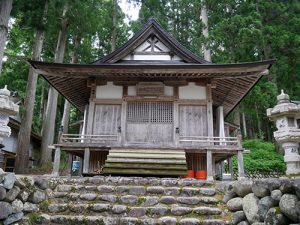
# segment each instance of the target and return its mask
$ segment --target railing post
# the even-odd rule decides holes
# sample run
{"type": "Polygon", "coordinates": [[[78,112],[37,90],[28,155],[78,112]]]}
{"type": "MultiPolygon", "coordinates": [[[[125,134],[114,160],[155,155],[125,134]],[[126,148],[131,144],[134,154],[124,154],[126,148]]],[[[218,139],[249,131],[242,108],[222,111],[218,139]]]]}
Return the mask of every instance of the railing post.
{"type": "Polygon", "coordinates": [[[53,167],[52,176],[59,176],[59,168],[60,162],[61,152],[61,148],[58,146],[57,145],[55,152],[54,162],[53,167]]]}

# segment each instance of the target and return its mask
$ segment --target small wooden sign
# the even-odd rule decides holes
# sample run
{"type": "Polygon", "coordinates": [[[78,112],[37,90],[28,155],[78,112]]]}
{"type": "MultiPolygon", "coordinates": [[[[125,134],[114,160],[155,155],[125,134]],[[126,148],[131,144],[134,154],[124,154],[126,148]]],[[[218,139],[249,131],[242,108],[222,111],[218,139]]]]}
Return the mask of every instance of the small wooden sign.
{"type": "Polygon", "coordinates": [[[164,94],[164,84],[160,82],[141,82],[137,84],[137,95],[140,96],[163,96],[164,94]]]}

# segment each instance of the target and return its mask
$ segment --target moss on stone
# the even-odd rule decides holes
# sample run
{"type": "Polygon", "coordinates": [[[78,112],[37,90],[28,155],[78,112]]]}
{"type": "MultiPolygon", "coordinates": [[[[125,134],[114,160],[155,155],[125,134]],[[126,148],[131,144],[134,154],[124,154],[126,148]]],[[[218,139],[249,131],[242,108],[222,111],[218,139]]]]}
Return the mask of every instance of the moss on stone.
{"type": "Polygon", "coordinates": [[[32,224],[36,224],[36,222],[41,213],[36,212],[32,212],[32,213],[27,214],[28,220],[29,218],[29,223],[32,224]]]}

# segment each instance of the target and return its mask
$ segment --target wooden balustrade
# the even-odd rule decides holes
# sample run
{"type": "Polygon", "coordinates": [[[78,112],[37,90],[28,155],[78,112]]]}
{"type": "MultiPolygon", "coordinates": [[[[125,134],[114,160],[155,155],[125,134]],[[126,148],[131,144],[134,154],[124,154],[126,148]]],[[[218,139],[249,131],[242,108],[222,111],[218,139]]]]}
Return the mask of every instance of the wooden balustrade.
{"type": "MultiPolygon", "coordinates": [[[[218,137],[198,136],[178,136],[179,145],[178,147],[192,146],[197,147],[197,146],[201,147],[208,146],[216,146],[220,147],[220,146],[232,147],[241,148],[241,141],[239,137],[218,137]]],[[[60,144],[71,144],[82,143],[80,144],[97,143],[102,144],[115,143],[114,145],[121,145],[121,140],[120,142],[121,136],[119,135],[103,135],[87,134],[83,135],[79,134],[62,134],[60,140],[60,144]]],[[[133,145],[135,143],[126,143],[127,146],[133,145]]],[[[163,142],[158,145],[163,145],[163,142]]],[[[142,147],[143,143],[140,143],[142,147]]],[[[166,143],[170,145],[171,143],[166,143]]]]}

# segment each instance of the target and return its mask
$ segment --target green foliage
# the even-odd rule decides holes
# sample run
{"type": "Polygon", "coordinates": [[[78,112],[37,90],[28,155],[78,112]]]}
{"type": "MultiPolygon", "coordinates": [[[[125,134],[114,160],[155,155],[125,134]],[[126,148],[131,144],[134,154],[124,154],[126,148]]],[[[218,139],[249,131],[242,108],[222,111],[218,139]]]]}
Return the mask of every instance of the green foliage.
{"type": "MultiPolygon", "coordinates": [[[[248,153],[244,154],[244,167],[246,172],[255,171],[276,171],[285,172],[286,169],[285,164],[283,160],[283,156],[277,152],[276,151],[274,144],[257,139],[255,140],[247,140],[243,142],[243,147],[248,150],[250,150],[250,153],[248,153]]],[[[233,161],[234,170],[237,170],[237,161],[236,156],[233,161]]]]}

